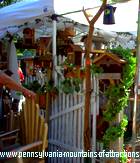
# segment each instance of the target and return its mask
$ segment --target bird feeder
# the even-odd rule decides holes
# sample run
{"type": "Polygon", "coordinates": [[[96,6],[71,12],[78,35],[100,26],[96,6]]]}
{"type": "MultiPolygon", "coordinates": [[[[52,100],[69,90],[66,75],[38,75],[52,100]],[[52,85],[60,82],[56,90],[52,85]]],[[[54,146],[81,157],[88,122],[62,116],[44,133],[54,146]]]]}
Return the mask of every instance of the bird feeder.
{"type": "Polygon", "coordinates": [[[106,7],[104,11],[103,24],[109,25],[114,24],[115,24],[115,20],[114,15],[116,9],[117,8],[110,5],[106,5],[106,7]]]}

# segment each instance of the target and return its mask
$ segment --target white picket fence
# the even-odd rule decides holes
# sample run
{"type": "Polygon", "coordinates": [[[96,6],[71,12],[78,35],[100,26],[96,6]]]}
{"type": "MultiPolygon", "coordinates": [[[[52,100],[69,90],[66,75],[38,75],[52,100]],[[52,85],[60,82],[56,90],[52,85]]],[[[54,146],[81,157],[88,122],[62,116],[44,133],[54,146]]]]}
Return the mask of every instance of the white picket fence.
{"type": "MultiPolygon", "coordinates": [[[[84,147],[83,145],[84,115],[84,100],[85,94],[80,94],[75,93],[70,95],[67,95],[63,93],[60,93],[58,97],[52,104],[52,105],[49,117],[50,117],[49,122],[49,147],[48,151],[55,152],[78,152],[83,151],[84,147]]],[[[91,116],[93,120],[91,126],[92,124],[92,131],[91,129],[92,134],[91,138],[92,146],[92,151],[96,151],[98,147],[98,152],[103,147],[98,143],[97,148],[96,145],[96,116],[99,112],[99,98],[98,81],[94,76],[92,82],[93,91],[91,99],[91,116]]],[[[60,157],[57,157],[53,158],[49,158],[49,163],[82,163],[84,162],[84,158],[80,157],[66,157],[68,158],[60,157]]],[[[92,159],[92,163],[95,163],[95,159],[96,158],[92,159]]]]}
{"type": "MultiPolygon", "coordinates": [[[[84,114],[83,110],[84,106],[84,96],[75,94],[73,95],[65,95],[64,93],[60,93],[58,98],[52,105],[52,109],[50,114],[49,127],[49,147],[48,151],[58,152],[67,152],[65,151],[71,152],[82,151],[83,147],[83,134],[84,114]]],[[[54,158],[49,158],[49,162],[52,163],[60,163],[58,162],[65,163],[63,162],[72,163],[81,163],[83,162],[83,158],[77,158],[71,157],[73,158],[68,157],[66,158],[62,157],[58,157],[54,158]]]]}
{"type": "MultiPolygon", "coordinates": [[[[84,147],[83,144],[84,140],[83,133],[84,135],[83,129],[84,131],[84,107],[85,103],[84,82],[81,88],[83,93],[76,93],[68,95],[64,93],[60,92],[58,96],[55,100],[52,101],[52,105],[49,109],[49,127],[48,138],[49,142],[48,151],[51,152],[56,152],[56,156],[59,156],[57,157],[49,157],[48,159],[48,163],[81,163],[85,162],[83,157],[65,157],[58,154],[60,154],[66,152],[79,152],[83,151],[84,147]]],[[[93,91],[91,97],[91,110],[90,117],[93,119],[91,125],[91,129],[92,127],[91,133],[92,151],[99,151],[103,148],[102,147],[99,142],[98,144],[96,141],[96,116],[99,112],[99,91],[98,86],[99,82],[97,78],[93,76],[92,81],[92,85],[93,91]]],[[[58,64],[62,63],[65,59],[65,57],[60,56],[56,58],[58,64]]],[[[29,83],[37,79],[34,77],[30,77],[26,79],[26,82],[29,83]]],[[[55,74],[56,82],[57,84],[63,79],[59,77],[60,76],[55,74]]],[[[91,163],[95,163],[95,158],[93,158],[91,163]]]]}

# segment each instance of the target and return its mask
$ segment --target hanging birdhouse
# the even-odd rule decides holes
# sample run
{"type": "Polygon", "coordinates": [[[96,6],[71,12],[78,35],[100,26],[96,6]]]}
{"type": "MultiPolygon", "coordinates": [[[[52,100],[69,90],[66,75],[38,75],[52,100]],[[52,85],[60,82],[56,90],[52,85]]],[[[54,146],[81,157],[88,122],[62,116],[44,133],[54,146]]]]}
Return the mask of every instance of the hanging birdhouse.
{"type": "Polygon", "coordinates": [[[64,31],[65,35],[69,37],[74,37],[76,33],[75,34],[75,30],[74,27],[66,27],[64,31]]]}
{"type": "Polygon", "coordinates": [[[67,27],[63,30],[58,30],[57,33],[58,38],[66,40],[67,39],[70,37],[74,37],[76,33],[74,27],[67,27]]]}
{"type": "Polygon", "coordinates": [[[67,46],[67,56],[68,62],[78,66],[81,66],[82,58],[82,48],[78,45],[71,44],[67,46]]]}
{"type": "Polygon", "coordinates": [[[51,37],[40,37],[39,41],[38,39],[38,43],[37,54],[40,56],[45,56],[48,51],[49,53],[50,49],[50,48],[52,41],[51,37]]]}
{"type": "Polygon", "coordinates": [[[114,15],[116,9],[117,8],[110,5],[106,5],[106,7],[104,11],[103,24],[109,25],[114,24],[115,24],[115,20],[114,15]]]}
{"type": "Polygon", "coordinates": [[[33,45],[35,42],[35,33],[34,29],[26,28],[23,30],[23,44],[26,45],[33,45]]]}

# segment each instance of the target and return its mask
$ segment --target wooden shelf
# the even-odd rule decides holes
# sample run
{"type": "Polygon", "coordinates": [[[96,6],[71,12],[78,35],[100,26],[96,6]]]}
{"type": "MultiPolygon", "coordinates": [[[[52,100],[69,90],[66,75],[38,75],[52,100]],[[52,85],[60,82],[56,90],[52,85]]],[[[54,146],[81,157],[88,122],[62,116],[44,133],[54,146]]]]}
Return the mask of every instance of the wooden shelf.
{"type": "Polygon", "coordinates": [[[36,43],[34,44],[29,45],[21,43],[16,43],[15,45],[17,49],[37,49],[37,47],[38,47],[36,43]]]}

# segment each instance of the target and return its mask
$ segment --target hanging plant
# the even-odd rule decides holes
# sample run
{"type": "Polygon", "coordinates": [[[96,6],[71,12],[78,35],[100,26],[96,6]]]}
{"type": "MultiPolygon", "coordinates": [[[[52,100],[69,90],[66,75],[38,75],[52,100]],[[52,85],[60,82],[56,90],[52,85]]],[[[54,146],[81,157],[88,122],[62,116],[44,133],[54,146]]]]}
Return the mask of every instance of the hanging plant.
{"type": "Polygon", "coordinates": [[[82,82],[83,81],[79,78],[66,78],[61,82],[60,87],[60,88],[62,91],[63,92],[67,94],[71,94],[75,92],[78,92],[76,93],[80,92],[80,86],[82,82]]]}
{"type": "Polygon", "coordinates": [[[61,86],[60,87],[62,91],[66,94],[68,94],[71,93],[69,94],[74,93],[74,89],[72,85],[71,79],[70,78],[66,78],[61,82],[61,86]]]}

